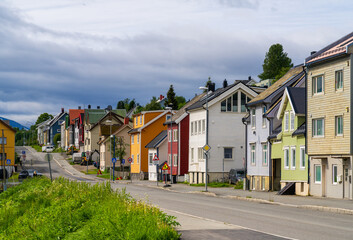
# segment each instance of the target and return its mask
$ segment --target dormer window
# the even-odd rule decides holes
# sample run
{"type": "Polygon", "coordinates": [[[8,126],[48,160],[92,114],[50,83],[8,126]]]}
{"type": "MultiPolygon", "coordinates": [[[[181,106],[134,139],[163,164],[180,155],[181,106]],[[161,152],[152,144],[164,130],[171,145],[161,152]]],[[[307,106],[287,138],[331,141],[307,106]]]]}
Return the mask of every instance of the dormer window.
{"type": "Polygon", "coordinates": [[[240,112],[246,112],[246,108],[245,105],[248,101],[252,100],[245,94],[241,92],[236,92],[231,96],[221,102],[221,112],[240,112]],[[240,102],[240,106],[239,104],[240,102]]]}

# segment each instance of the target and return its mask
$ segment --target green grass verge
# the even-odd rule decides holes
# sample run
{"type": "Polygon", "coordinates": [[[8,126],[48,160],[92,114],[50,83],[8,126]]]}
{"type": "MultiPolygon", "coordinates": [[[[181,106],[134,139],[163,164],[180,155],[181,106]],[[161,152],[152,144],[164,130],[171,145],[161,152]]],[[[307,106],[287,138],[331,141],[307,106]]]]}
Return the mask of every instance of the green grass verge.
{"type": "MultiPolygon", "coordinates": [[[[220,188],[221,187],[230,187],[230,184],[229,183],[215,182],[210,182],[212,183],[208,183],[208,187],[220,188]]],[[[195,186],[199,187],[204,186],[206,185],[204,183],[201,183],[197,184],[190,184],[190,186],[195,186]]]]}
{"type": "Polygon", "coordinates": [[[241,180],[242,181],[237,181],[235,185],[234,189],[243,189],[243,181],[241,180]]]}
{"type": "Polygon", "coordinates": [[[46,239],[179,239],[179,235],[174,228],[178,224],[173,217],[167,215],[158,209],[140,201],[135,200],[123,190],[116,192],[112,191],[109,183],[93,185],[87,183],[71,181],[61,178],[55,180],[51,183],[47,178],[26,180],[21,184],[8,190],[0,195],[0,239],[46,239]]]}
{"type": "Polygon", "coordinates": [[[42,147],[38,145],[32,145],[30,146],[38,152],[42,152],[42,147]]]}
{"type": "Polygon", "coordinates": [[[7,179],[9,180],[18,180],[19,173],[17,172],[16,172],[9,178],[7,179]]]}

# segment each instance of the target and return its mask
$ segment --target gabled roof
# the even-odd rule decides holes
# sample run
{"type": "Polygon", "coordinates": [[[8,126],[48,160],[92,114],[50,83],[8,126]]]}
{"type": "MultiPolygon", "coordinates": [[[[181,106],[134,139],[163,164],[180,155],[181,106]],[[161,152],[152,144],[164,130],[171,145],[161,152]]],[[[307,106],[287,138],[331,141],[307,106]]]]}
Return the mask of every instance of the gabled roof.
{"type": "Polygon", "coordinates": [[[247,103],[247,106],[250,106],[255,105],[261,103],[272,103],[276,101],[277,101],[278,97],[283,93],[285,87],[291,85],[304,77],[305,74],[303,70],[303,65],[299,65],[292,68],[281,78],[268,88],[262,92],[257,96],[247,103]]]}
{"type": "Polygon", "coordinates": [[[108,116],[110,116],[123,124],[124,124],[124,118],[121,116],[117,114],[113,111],[109,111],[100,118],[99,121],[98,121],[89,129],[91,130],[93,129],[100,124],[101,124],[104,119],[108,116]]]}
{"type": "Polygon", "coordinates": [[[54,117],[54,118],[50,120],[48,124],[50,127],[54,125],[61,117],[67,114],[66,112],[62,112],[60,113],[55,116],[54,117]]]}
{"type": "MultiPolygon", "coordinates": [[[[139,132],[150,125],[156,121],[161,117],[165,115],[171,111],[168,110],[164,110],[160,112],[162,113],[160,114],[141,127],[137,128],[135,128],[129,131],[128,133],[130,134],[134,133],[139,132]]],[[[159,110],[157,111],[152,111],[154,112],[158,112],[159,110]]],[[[143,113],[147,113],[149,112],[145,112],[143,113]]],[[[135,114],[134,116],[136,116],[135,114]]]]}
{"type": "Polygon", "coordinates": [[[48,123],[52,120],[50,117],[49,119],[42,122],[37,125],[37,129],[41,128],[48,124],[50,124],[48,123]]]}
{"type": "MultiPolygon", "coordinates": [[[[103,109],[85,109],[84,112],[85,116],[84,120],[86,121],[84,122],[89,122],[92,126],[92,124],[96,124],[100,119],[106,115],[107,111],[103,109]]],[[[113,109],[112,112],[121,116],[124,117],[126,116],[126,110],[124,109],[113,109]]]]}
{"type": "Polygon", "coordinates": [[[305,90],[307,89],[303,88],[287,87],[284,92],[280,106],[277,114],[277,118],[279,119],[283,117],[283,115],[287,101],[291,104],[291,107],[296,115],[305,115],[305,90]]]}
{"type": "MultiPolygon", "coordinates": [[[[257,95],[258,93],[255,89],[255,88],[258,89],[258,87],[254,87],[246,85],[246,83],[250,80],[236,80],[235,83],[231,84],[224,88],[219,88],[217,89],[213,92],[209,92],[207,100],[210,102],[229,90],[238,85],[242,85],[246,87],[255,94],[257,95]]],[[[186,112],[187,111],[195,109],[202,108],[205,103],[206,105],[206,96],[202,96],[200,100],[196,102],[189,107],[186,108],[186,112]]]]}
{"type": "Polygon", "coordinates": [[[273,130],[271,135],[269,135],[268,139],[272,139],[277,138],[278,134],[281,133],[282,129],[282,125],[280,125],[274,130],[273,130]]]}
{"type": "Polygon", "coordinates": [[[155,148],[157,147],[166,139],[167,135],[167,130],[166,130],[161,131],[154,139],[145,146],[145,148],[155,148]]]}
{"type": "Polygon", "coordinates": [[[347,54],[348,52],[348,47],[352,45],[353,43],[353,32],[345,36],[315,53],[305,59],[305,65],[310,65],[310,64],[319,62],[333,58],[343,55],[347,54]]]}
{"type": "Polygon", "coordinates": [[[304,122],[301,126],[296,129],[292,134],[292,136],[303,135],[307,134],[306,133],[306,123],[304,122]]]}
{"type": "Polygon", "coordinates": [[[84,113],[85,110],[83,109],[69,109],[69,113],[70,125],[72,125],[76,122],[74,120],[79,117],[80,113],[84,113]]]}
{"type": "MultiPolygon", "coordinates": [[[[1,119],[0,118],[0,122],[10,129],[11,131],[16,132],[11,126],[1,119]]],[[[2,137],[1,135],[0,137],[2,137]]]]}

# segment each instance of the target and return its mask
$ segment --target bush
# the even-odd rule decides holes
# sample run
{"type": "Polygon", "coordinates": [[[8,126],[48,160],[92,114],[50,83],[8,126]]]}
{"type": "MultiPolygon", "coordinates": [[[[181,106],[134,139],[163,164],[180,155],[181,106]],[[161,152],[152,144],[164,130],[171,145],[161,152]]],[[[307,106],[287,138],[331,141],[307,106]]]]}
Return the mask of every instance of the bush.
{"type": "Polygon", "coordinates": [[[243,180],[239,181],[237,181],[235,185],[234,189],[243,189],[243,180]]]}
{"type": "Polygon", "coordinates": [[[47,178],[27,179],[20,185],[9,189],[0,195],[0,239],[40,239],[179,239],[179,234],[172,228],[178,225],[175,218],[167,215],[158,209],[140,201],[135,200],[123,190],[116,192],[112,191],[109,183],[91,185],[86,183],[71,181],[61,178],[55,180],[51,183],[47,178]]]}

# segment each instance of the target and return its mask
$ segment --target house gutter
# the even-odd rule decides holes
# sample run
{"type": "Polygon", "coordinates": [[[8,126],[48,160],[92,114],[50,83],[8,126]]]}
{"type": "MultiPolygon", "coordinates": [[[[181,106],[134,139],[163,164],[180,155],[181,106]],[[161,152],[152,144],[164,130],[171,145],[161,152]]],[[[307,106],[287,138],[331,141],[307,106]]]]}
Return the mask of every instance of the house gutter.
{"type": "MultiPolygon", "coordinates": [[[[307,113],[308,113],[308,104],[307,99],[308,85],[308,81],[307,74],[308,68],[310,64],[307,64],[309,65],[304,64],[303,68],[305,80],[305,90],[306,88],[305,95],[305,108],[306,130],[305,130],[307,133],[308,129],[309,117],[307,113]]],[[[308,157],[308,172],[307,170],[308,188],[309,188],[308,190],[309,194],[311,189],[310,178],[310,158],[307,153],[308,153],[308,150],[307,145],[308,147],[307,138],[308,134],[306,134],[305,137],[305,152],[308,157]]]]}

